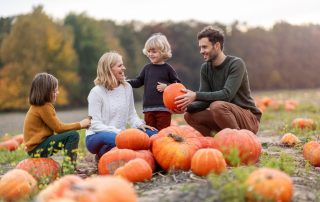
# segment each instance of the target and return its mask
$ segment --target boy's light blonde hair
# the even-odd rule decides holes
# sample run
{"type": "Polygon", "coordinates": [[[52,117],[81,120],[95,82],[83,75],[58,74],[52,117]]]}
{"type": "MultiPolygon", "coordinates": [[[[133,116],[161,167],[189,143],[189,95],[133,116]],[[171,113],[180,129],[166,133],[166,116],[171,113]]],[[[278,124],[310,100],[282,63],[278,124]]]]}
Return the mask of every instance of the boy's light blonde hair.
{"type": "Polygon", "coordinates": [[[99,60],[97,68],[97,76],[94,81],[95,86],[96,85],[101,85],[105,87],[109,90],[113,90],[115,88],[120,84],[125,84],[125,80],[121,81],[118,81],[114,75],[112,71],[112,67],[120,60],[123,59],[121,55],[114,51],[104,53],[99,60]]]}
{"type": "Polygon", "coordinates": [[[155,33],[147,40],[144,47],[143,52],[147,57],[148,55],[148,51],[153,49],[155,50],[159,50],[161,54],[163,59],[166,60],[172,57],[172,54],[170,45],[166,37],[166,36],[161,33],[155,33]]]}

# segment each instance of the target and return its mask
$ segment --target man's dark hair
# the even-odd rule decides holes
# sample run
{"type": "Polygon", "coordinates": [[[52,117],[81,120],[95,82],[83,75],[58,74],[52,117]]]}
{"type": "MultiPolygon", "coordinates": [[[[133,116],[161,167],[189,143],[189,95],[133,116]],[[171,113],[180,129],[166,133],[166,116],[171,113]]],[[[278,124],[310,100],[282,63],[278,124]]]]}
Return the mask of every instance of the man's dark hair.
{"type": "Polygon", "coordinates": [[[224,32],[220,28],[212,26],[207,26],[200,31],[197,36],[198,40],[202,39],[203,38],[208,38],[211,43],[214,44],[217,42],[219,42],[221,47],[221,50],[223,50],[224,44],[224,32]]]}
{"type": "Polygon", "coordinates": [[[45,104],[47,102],[52,102],[53,98],[53,94],[56,89],[58,85],[58,81],[53,75],[46,73],[38,73],[33,79],[29,95],[29,103],[32,105],[41,106],[45,104]]]}

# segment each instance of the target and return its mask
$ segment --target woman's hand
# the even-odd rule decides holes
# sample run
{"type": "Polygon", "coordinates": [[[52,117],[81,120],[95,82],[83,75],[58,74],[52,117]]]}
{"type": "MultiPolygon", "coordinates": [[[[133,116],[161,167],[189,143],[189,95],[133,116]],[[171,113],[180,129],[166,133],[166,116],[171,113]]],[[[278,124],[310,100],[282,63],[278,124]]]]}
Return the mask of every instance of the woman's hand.
{"type": "Polygon", "coordinates": [[[91,124],[91,117],[87,117],[89,118],[86,118],[80,121],[81,128],[89,128],[91,124]]]}
{"type": "Polygon", "coordinates": [[[146,129],[149,129],[153,131],[157,130],[157,129],[151,126],[145,125],[147,124],[143,124],[138,127],[139,128],[145,132],[146,132],[146,129]]]}

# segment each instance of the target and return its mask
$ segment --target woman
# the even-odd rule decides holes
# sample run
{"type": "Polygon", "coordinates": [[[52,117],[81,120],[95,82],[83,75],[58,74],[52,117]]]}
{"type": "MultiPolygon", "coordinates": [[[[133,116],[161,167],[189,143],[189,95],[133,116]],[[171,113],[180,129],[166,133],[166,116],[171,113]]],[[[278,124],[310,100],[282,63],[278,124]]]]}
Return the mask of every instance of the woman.
{"type": "Polygon", "coordinates": [[[138,128],[146,132],[150,136],[158,132],[156,129],[150,126],[147,126],[138,116],[135,109],[132,88],[125,80],[124,70],[126,69],[123,63],[121,55],[115,52],[106,52],[99,60],[97,70],[97,76],[94,81],[95,87],[91,89],[88,97],[89,109],[88,107],[89,114],[92,118],[91,122],[91,126],[86,132],[86,146],[91,153],[96,154],[96,160],[100,159],[101,156],[115,146],[115,138],[118,133],[126,128],[127,123],[134,128],[138,128]]]}

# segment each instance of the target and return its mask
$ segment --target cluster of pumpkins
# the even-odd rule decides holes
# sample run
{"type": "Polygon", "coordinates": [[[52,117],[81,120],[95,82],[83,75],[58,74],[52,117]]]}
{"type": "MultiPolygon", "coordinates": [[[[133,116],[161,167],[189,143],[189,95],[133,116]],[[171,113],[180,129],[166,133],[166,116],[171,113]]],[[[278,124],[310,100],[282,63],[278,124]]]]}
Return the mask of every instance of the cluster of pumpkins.
{"type": "Polygon", "coordinates": [[[263,112],[267,110],[267,109],[278,110],[281,108],[283,108],[287,111],[294,111],[297,107],[299,103],[297,101],[289,99],[287,100],[281,101],[283,100],[276,100],[276,99],[265,96],[263,97],[256,97],[255,100],[257,107],[263,112]]]}

